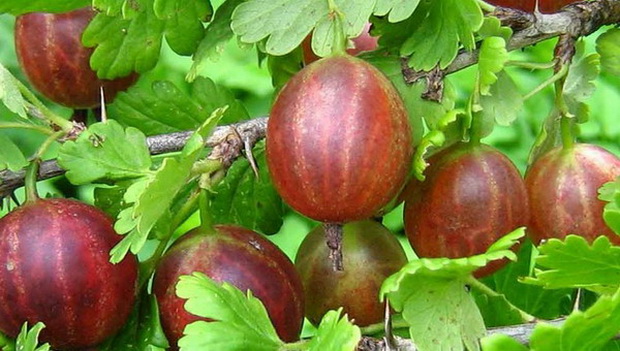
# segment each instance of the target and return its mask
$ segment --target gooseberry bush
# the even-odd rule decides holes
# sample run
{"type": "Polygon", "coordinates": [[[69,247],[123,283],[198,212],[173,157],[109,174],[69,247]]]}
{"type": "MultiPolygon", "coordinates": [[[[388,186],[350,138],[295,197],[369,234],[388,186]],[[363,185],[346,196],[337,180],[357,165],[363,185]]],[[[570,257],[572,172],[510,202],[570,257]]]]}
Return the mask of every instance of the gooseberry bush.
{"type": "Polygon", "coordinates": [[[477,350],[494,351],[619,350],[620,346],[620,134],[620,2],[616,0],[569,1],[395,0],[35,0],[0,1],[0,300],[0,349],[5,350],[193,351],[202,350],[477,350]]]}

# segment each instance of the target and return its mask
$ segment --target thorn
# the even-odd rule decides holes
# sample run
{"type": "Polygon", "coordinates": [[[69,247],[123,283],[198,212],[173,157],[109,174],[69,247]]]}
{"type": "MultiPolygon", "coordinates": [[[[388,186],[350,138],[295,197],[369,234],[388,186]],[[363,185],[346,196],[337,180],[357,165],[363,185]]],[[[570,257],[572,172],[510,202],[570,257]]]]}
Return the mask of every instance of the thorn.
{"type": "Polygon", "coordinates": [[[246,158],[249,162],[250,166],[252,169],[257,179],[259,178],[258,167],[258,166],[252,152],[252,146],[249,140],[247,138],[243,140],[244,146],[244,151],[246,158]]]}
{"type": "Polygon", "coordinates": [[[394,350],[398,350],[398,346],[395,339],[393,334],[392,323],[392,317],[388,298],[386,297],[384,305],[385,306],[384,319],[384,327],[385,337],[384,335],[385,349],[387,351],[394,350]]]}
{"type": "Polygon", "coordinates": [[[573,311],[578,311],[579,309],[582,292],[582,289],[580,288],[578,288],[576,294],[575,302],[573,306],[573,311]]]}
{"type": "Polygon", "coordinates": [[[106,122],[107,120],[107,114],[105,102],[105,98],[103,86],[100,86],[100,92],[101,112],[101,120],[102,122],[106,122]]]}

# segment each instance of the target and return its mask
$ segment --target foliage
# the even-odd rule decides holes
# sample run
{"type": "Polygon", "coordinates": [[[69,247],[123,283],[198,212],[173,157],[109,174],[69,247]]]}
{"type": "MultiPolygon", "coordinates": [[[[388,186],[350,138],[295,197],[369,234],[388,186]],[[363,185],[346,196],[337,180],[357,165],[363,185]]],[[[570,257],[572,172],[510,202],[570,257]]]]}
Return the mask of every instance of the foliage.
{"type": "MultiPolygon", "coordinates": [[[[141,265],[140,296],[128,323],[99,349],[106,350],[160,351],[168,347],[158,316],[158,305],[146,287],[160,256],[181,232],[198,224],[197,211],[204,223],[235,223],[272,236],[288,248],[296,248],[303,235],[286,231],[310,227],[310,221],[295,214],[283,203],[271,181],[263,141],[251,146],[257,169],[244,156],[229,163],[207,157],[212,149],[204,145],[214,128],[268,114],[274,95],[303,66],[303,50],[310,50],[322,57],[336,54],[372,22],[371,34],[379,37],[379,48],[360,56],[382,71],[398,90],[408,111],[415,151],[411,176],[423,181],[428,157],[453,142],[482,139],[504,151],[524,172],[530,162],[568,137],[602,145],[620,156],[620,127],[616,117],[620,102],[620,29],[607,27],[577,42],[571,64],[557,67],[552,57],[556,39],[511,52],[510,39],[514,32],[486,12],[487,6],[478,0],[215,0],[35,1],[3,0],[0,4],[0,33],[8,41],[0,49],[0,176],[23,169],[33,157],[56,158],[66,175],[37,185],[44,192],[93,202],[113,217],[122,240],[110,253],[110,261],[117,262],[127,255],[137,255],[141,265]],[[73,112],[47,101],[41,102],[21,73],[11,42],[13,17],[31,11],[64,12],[91,4],[100,11],[80,40],[94,50],[90,64],[101,78],[113,78],[136,72],[142,74],[138,83],[106,105],[104,121],[95,121],[96,113],[89,113],[86,129],[77,136],[67,134],[65,121],[73,112]],[[182,150],[155,156],[150,154],[147,142],[152,135],[191,131],[182,150]],[[433,80],[432,74],[451,66],[458,55],[477,50],[477,65],[433,80]],[[418,74],[422,79],[406,83],[403,76],[418,74]],[[302,41],[311,34],[310,48],[302,48],[302,41]]],[[[481,254],[465,258],[415,258],[383,283],[381,295],[402,318],[401,331],[421,350],[599,350],[619,348],[609,341],[620,332],[620,249],[603,236],[590,243],[575,234],[534,246],[519,228],[481,254]],[[507,335],[485,336],[485,328],[564,317],[566,322],[559,326],[536,322],[528,347],[507,335]],[[471,273],[490,262],[504,257],[515,261],[481,282],[474,280],[471,273]]],[[[260,300],[230,284],[220,284],[199,273],[183,277],[176,288],[189,312],[215,320],[188,324],[180,344],[182,350],[353,350],[365,333],[339,309],[328,312],[315,330],[307,325],[303,340],[289,345],[279,339],[260,300]]],[[[599,199],[606,202],[603,219],[620,236],[620,177],[600,188],[599,199]]],[[[37,345],[42,323],[24,326],[16,338],[0,335],[0,349],[46,351],[50,345],[37,345]]],[[[386,214],[394,223],[402,240],[402,205],[386,214]]],[[[23,199],[23,191],[1,191],[0,197],[23,199]]]]}

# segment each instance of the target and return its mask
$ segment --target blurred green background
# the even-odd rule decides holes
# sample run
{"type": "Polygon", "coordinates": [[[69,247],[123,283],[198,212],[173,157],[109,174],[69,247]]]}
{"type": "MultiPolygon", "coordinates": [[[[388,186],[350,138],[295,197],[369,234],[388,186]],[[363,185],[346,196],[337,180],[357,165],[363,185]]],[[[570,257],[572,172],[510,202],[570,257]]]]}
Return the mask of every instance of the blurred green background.
{"type": "MultiPolygon", "coordinates": [[[[273,95],[271,78],[265,65],[259,67],[257,55],[254,50],[241,49],[233,39],[217,61],[209,63],[200,73],[232,91],[245,105],[251,116],[267,115],[273,95]]],[[[553,94],[552,89],[547,89],[527,101],[516,122],[511,127],[498,127],[484,140],[505,152],[517,165],[521,171],[525,170],[528,154],[543,121],[552,108],[553,94]]],[[[603,73],[596,83],[598,88],[589,102],[591,112],[589,121],[581,126],[580,140],[601,145],[616,154],[620,154],[620,124],[618,116],[620,109],[620,78],[607,75],[603,73]]],[[[188,87],[184,78],[191,64],[191,58],[177,56],[164,44],[160,61],[155,69],[141,76],[139,84],[148,84],[156,80],[170,80],[180,87],[188,87]]],[[[279,233],[270,237],[275,242],[292,258],[301,239],[315,224],[311,221],[293,213],[289,212],[279,233]]],[[[13,41],[13,31],[14,17],[0,14],[0,62],[22,81],[26,80],[18,65],[15,55],[13,41]]],[[[61,196],[77,197],[87,201],[92,201],[92,189],[88,187],[74,189],[62,178],[41,182],[40,193],[61,196]]],[[[510,59],[543,62],[551,61],[555,41],[552,40],[512,54],[510,59]]],[[[508,68],[509,72],[524,95],[549,76],[551,72],[532,72],[517,68],[508,68]]],[[[0,130],[2,134],[9,136],[26,155],[31,155],[44,138],[34,132],[18,130],[0,130]]],[[[474,81],[475,69],[470,68],[452,75],[448,79],[457,90],[459,99],[456,107],[464,107],[474,81]]],[[[402,230],[402,205],[385,217],[385,224],[405,242],[402,230]]],[[[9,121],[18,118],[0,105],[0,121],[9,121]]],[[[57,113],[68,117],[72,112],[68,109],[49,104],[57,113]]],[[[587,52],[593,52],[596,34],[586,40],[587,52]]],[[[179,232],[197,224],[197,218],[192,218],[179,232]]],[[[55,150],[51,149],[48,156],[53,158],[55,150]]],[[[16,191],[19,198],[22,191],[16,191]]]]}

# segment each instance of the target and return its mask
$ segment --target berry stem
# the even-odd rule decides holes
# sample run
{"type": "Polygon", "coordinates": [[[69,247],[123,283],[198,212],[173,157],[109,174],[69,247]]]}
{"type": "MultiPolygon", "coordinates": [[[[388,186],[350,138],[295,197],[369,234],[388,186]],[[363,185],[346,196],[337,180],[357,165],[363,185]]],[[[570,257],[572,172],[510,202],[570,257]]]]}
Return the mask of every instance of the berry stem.
{"type": "Polygon", "coordinates": [[[554,67],[554,62],[538,63],[538,62],[516,61],[509,61],[504,65],[522,68],[530,70],[543,70],[550,69],[554,67]]]}
{"type": "MultiPolygon", "coordinates": [[[[485,295],[492,297],[502,297],[503,295],[493,290],[483,283],[478,280],[471,275],[465,282],[472,288],[485,295]]],[[[520,315],[523,323],[528,323],[533,322],[537,320],[537,318],[514,305],[506,299],[507,304],[512,308],[516,310],[520,315]]]]}
{"type": "Polygon", "coordinates": [[[53,130],[47,127],[40,126],[32,124],[20,123],[7,123],[3,122],[1,123],[0,124],[0,129],[24,129],[33,130],[41,133],[47,135],[51,135],[55,132],[53,130]]]}
{"type": "Polygon", "coordinates": [[[568,70],[567,66],[562,66],[562,68],[556,73],[539,85],[531,91],[522,97],[524,101],[530,98],[547,87],[561,79],[566,76],[568,70]]]}
{"type": "Polygon", "coordinates": [[[469,130],[469,144],[476,146],[480,144],[480,141],[482,137],[483,122],[481,113],[480,104],[480,81],[477,77],[474,90],[468,104],[468,112],[471,117],[471,124],[469,130]]]}
{"type": "Polygon", "coordinates": [[[73,129],[73,123],[57,115],[50,110],[19,80],[14,78],[14,80],[24,98],[29,101],[38,112],[48,121],[53,125],[55,125],[67,133],[73,129]]]}
{"type": "Polygon", "coordinates": [[[566,75],[559,80],[555,84],[555,105],[559,112],[561,117],[560,118],[561,137],[563,148],[566,150],[570,150],[574,146],[574,142],[572,117],[569,112],[568,107],[564,98],[564,92],[563,92],[566,75]]]}
{"type": "Polygon", "coordinates": [[[66,132],[61,130],[54,133],[47,138],[41,145],[33,156],[30,164],[27,169],[25,180],[26,203],[30,203],[34,202],[39,199],[36,186],[39,172],[39,167],[42,157],[53,142],[65,135],[66,135],[66,132]]]}
{"type": "Polygon", "coordinates": [[[215,234],[216,232],[213,226],[213,219],[211,215],[210,200],[210,194],[209,190],[202,189],[198,198],[199,209],[200,213],[201,224],[200,226],[203,232],[209,234],[215,234]]]}
{"type": "Polygon", "coordinates": [[[342,245],[343,231],[343,227],[341,224],[329,223],[323,223],[326,240],[326,243],[330,251],[328,256],[332,263],[334,271],[344,271],[343,262],[342,245]]]}
{"type": "MultiPolygon", "coordinates": [[[[385,331],[385,325],[383,321],[378,323],[370,324],[370,325],[360,328],[362,335],[371,335],[379,333],[385,331]]],[[[393,314],[391,318],[392,318],[392,329],[402,329],[409,328],[409,324],[405,321],[401,314],[393,314]]]]}

